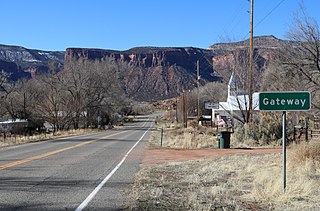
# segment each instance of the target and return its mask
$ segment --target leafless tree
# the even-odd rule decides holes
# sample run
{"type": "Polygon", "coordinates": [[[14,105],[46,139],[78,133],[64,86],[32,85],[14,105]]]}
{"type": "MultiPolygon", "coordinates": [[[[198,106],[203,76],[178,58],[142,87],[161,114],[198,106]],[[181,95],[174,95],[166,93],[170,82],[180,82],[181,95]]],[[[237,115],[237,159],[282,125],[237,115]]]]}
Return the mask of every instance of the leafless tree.
{"type": "Polygon", "coordinates": [[[9,74],[3,70],[0,73],[0,95],[3,96],[3,94],[7,94],[9,92],[8,87],[9,83],[8,85],[8,79],[10,75],[11,74],[9,74]]]}
{"type": "Polygon", "coordinates": [[[284,66],[287,66],[283,64],[283,61],[279,60],[275,60],[265,71],[262,78],[263,78],[263,82],[261,87],[261,91],[301,91],[305,89],[305,85],[302,81],[302,77],[301,73],[300,73],[289,68],[289,69],[284,66]]]}
{"type": "Polygon", "coordinates": [[[200,97],[200,104],[203,105],[204,105],[205,102],[209,102],[216,103],[224,101],[227,97],[227,86],[225,83],[215,82],[211,82],[213,83],[208,83],[201,87],[200,88],[200,93],[199,91],[200,97]]]}
{"type": "Polygon", "coordinates": [[[0,73],[0,118],[5,116],[7,114],[6,105],[6,99],[8,95],[11,91],[13,86],[12,85],[8,80],[10,75],[11,74],[9,74],[3,70],[0,73]]]}
{"type": "MultiPolygon", "coordinates": [[[[232,74],[233,76],[233,89],[231,94],[235,97],[237,102],[235,106],[239,107],[239,112],[226,111],[234,118],[240,122],[244,124],[249,122],[249,98],[245,97],[248,92],[249,83],[248,85],[249,55],[249,46],[235,49],[221,49],[220,52],[223,56],[218,57],[213,59],[214,66],[213,66],[221,77],[225,86],[228,84],[232,74]]],[[[260,56],[257,48],[254,52],[254,85],[253,83],[255,92],[259,89],[261,82],[260,77],[261,73],[257,71],[262,68],[258,68],[260,56]]]]}
{"type": "Polygon", "coordinates": [[[2,98],[2,105],[5,111],[9,116],[10,118],[15,119],[19,118],[22,119],[26,119],[30,116],[33,94],[30,90],[28,84],[29,84],[27,80],[23,79],[22,79],[14,84],[11,84],[10,88],[7,87],[5,93],[6,93],[2,98]]]}
{"type": "Polygon", "coordinates": [[[67,92],[65,92],[64,88],[64,84],[63,84],[61,75],[43,75],[35,80],[33,84],[36,91],[37,95],[34,100],[34,118],[41,119],[39,120],[45,121],[52,125],[54,131],[59,130],[66,129],[70,126],[73,115],[71,110],[69,108],[70,103],[69,101],[70,97],[67,92]]]}
{"type": "Polygon", "coordinates": [[[298,83],[305,86],[304,90],[309,90],[312,94],[312,106],[319,109],[320,101],[319,97],[320,87],[320,34],[319,27],[317,21],[313,18],[307,15],[303,6],[301,6],[300,13],[295,14],[294,18],[294,22],[290,30],[287,35],[291,41],[290,45],[285,46],[281,59],[283,63],[282,67],[289,73],[298,75],[300,79],[298,83]]]}
{"type": "Polygon", "coordinates": [[[86,117],[85,118],[92,123],[96,122],[96,118],[101,118],[101,115],[105,116],[120,110],[126,105],[123,91],[120,86],[119,77],[119,72],[123,71],[122,66],[111,58],[106,58],[102,61],[98,60],[93,61],[85,60],[79,60],[68,62],[65,66],[64,79],[65,89],[70,95],[70,105],[75,115],[74,120],[74,127],[77,128],[79,124],[80,118],[86,117]],[[81,115],[85,113],[85,116],[81,115]]]}

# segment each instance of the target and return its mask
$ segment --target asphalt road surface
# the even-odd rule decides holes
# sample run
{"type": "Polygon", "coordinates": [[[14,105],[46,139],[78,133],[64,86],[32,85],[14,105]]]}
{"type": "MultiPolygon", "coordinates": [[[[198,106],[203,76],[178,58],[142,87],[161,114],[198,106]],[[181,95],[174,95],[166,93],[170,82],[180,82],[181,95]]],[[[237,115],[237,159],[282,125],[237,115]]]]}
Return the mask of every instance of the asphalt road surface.
{"type": "Polygon", "coordinates": [[[49,141],[28,144],[0,149],[0,210],[118,210],[123,208],[125,201],[127,195],[125,191],[132,182],[134,174],[139,170],[139,166],[149,133],[150,129],[153,125],[153,120],[151,116],[140,117],[138,122],[126,124],[123,129],[109,130],[99,133],[57,139],[49,141]]]}

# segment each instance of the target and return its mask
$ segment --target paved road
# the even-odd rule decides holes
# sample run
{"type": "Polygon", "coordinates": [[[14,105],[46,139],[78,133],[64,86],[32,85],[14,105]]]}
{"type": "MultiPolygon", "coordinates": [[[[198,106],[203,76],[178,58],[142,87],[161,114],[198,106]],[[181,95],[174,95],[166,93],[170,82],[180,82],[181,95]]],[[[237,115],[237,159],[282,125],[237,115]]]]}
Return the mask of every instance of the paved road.
{"type": "Polygon", "coordinates": [[[153,124],[152,117],[141,117],[139,122],[126,125],[124,129],[120,130],[110,130],[89,135],[84,135],[47,141],[0,149],[0,210],[118,210],[123,208],[126,193],[125,190],[132,182],[133,175],[138,171],[144,147],[149,134],[148,130],[153,124]]]}

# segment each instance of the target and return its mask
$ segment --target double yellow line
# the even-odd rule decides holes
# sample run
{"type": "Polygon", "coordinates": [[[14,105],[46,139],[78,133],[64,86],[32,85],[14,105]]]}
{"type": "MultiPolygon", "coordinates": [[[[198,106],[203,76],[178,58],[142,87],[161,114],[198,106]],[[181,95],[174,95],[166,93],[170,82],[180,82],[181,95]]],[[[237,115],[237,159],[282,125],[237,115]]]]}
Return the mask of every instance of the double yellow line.
{"type": "Polygon", "coordinates": [[[103,139],[109,138],[113,136],[118,135],[129,131],[123,131],[121,132],[120,132],[106,136],[103,137],[98,139],[88,141],[80,143],[76,145],[68,147],[53,151],[49,152],[39,155],[31,157],[21,160],[3,165],[0,166],[0,170],[2,170],[19,165],[43,158],[52,155],[62,152],[72,149],[89,144],[97,141],[103,139]]]}

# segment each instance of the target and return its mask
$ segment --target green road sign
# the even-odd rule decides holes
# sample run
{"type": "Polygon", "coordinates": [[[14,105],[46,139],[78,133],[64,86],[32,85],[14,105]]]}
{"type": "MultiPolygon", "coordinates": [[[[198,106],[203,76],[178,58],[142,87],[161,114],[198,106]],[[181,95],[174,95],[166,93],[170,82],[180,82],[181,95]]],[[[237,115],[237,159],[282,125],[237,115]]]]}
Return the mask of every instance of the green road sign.
{"type": "Polygon", "coordinates": [[[310,110],[311,106],[311,102],[310,93],[308,92],[262,92],[260,93],[259,94],[259,106],[260,110],[275,111],[305,111],[310,110]]]}

